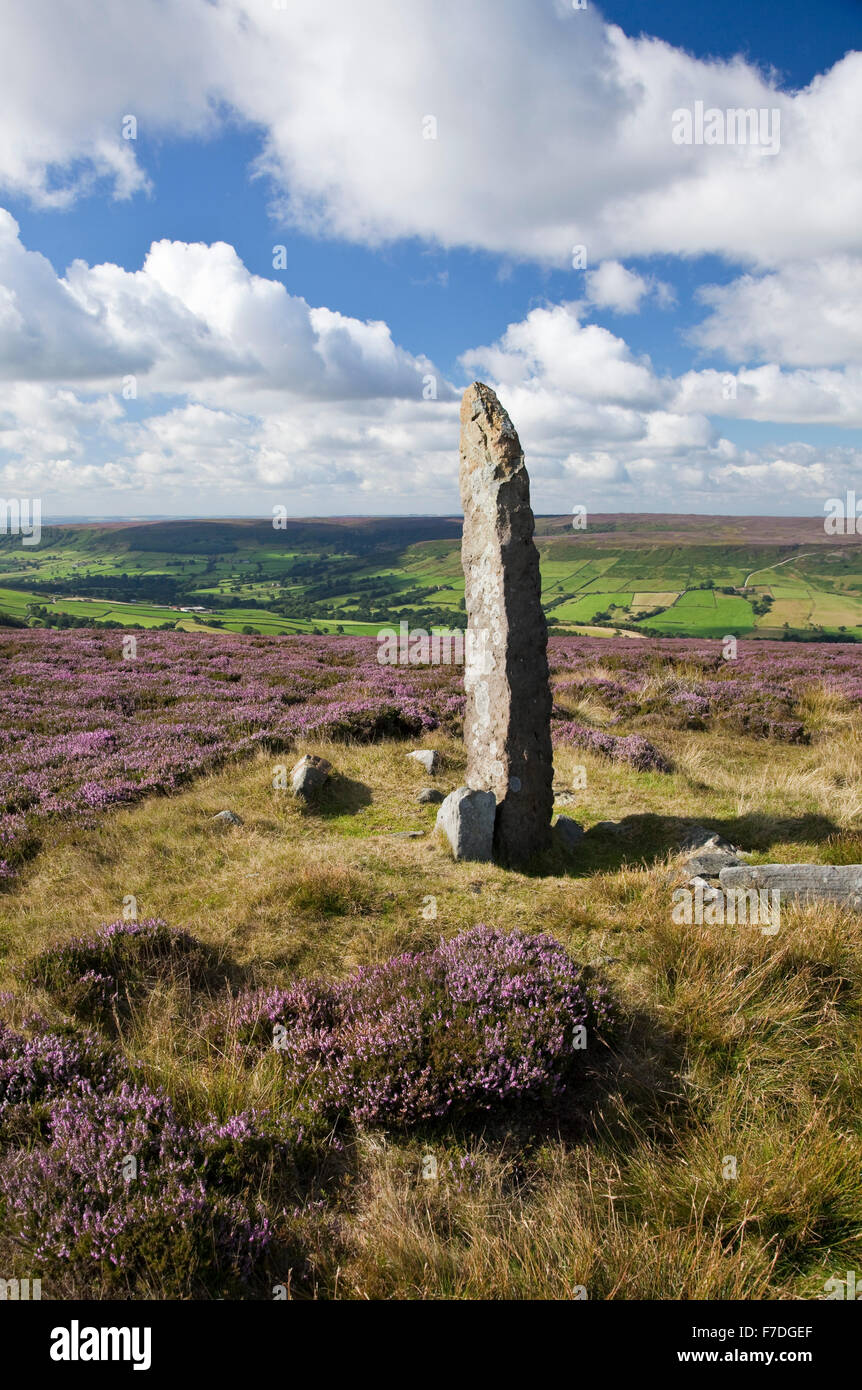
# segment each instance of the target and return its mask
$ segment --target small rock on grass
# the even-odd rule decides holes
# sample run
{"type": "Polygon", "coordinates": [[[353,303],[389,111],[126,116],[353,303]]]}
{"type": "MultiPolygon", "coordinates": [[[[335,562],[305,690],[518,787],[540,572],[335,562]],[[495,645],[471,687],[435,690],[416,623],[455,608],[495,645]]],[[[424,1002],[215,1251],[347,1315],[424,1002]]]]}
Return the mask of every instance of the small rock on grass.
{"type": "Polygon", "coordinates": [[[416,799],[419,804],[436,804],[441,803],[444,799],[443,793],[436,788],[431,787],[421,790],[416,799]]]}
{"type": "Polygon", "coordinates": [[[693,825],[686,830],[680,842],[680,849],[690,854],[704,852],[722,852],[732,854],[737,853],[737,848],[718,833],[700,825],[693,825]]]}
{"type": "Polygon", "coordinates": [[[573,849],[583,838],[585,833],[583,828],[579,823],[568,817],[560,815],[554,823],[553,832],[555,838],[565,849],[573,849]]]}
{"type": "Polygon", "coordinates": [[[723,868],[738,866],[742,862],[733,852],[720,850],[705,850],[689,856],[684,863],[684,870],[694,876],[705,878],[717,878],[723,868]]]}
{"type": "Polygon", "coordinates": [[[291,772],[291,789],[294,796],[307,798],[315,793],[329,778],[331,771],[331,764],[326,760],[316,756],[306,754],[296,763],[291,772]]]}
{"type": "Polygon", "coordinates": [[[211,821],[220,826],[241,826],[243,823],[242,819],[229,809],[225,809],[211,817],[211,821]]]}
{"type": "Polygon", "coordinates": [[[439,764],[439,755],[436,750],[428,749],[410,751],[406,756],[420,763],[431,776],[435,773],[439,764]]]}

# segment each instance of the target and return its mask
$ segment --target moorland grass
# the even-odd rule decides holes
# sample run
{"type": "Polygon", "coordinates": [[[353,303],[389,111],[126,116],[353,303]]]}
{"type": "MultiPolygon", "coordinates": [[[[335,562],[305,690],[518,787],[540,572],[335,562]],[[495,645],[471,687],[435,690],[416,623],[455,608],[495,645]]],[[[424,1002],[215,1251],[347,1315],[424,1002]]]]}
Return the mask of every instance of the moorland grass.
{"type": "MultiPolygon", "coordinates": [[[[862,1260],[862,978],[862,918],[833,906],[785,910],[778,937],[763,936],[755,927],[681,926],[670,919],[670,887],[680,832],[695,822],[716,830],[762,859],[857,862],[862,804],[862,721],[838,701],[812,693],[805,712],[814,741],[798,745],[676,728],[651,734],[672,761],[672,774],[640,773],[573,748],[557,749],[555,786],[570,788],[576,764],[587,767],[587,785],[563,811],[584,823],[624,819],[624,834],[589,834],[571,861],[555,851],[529,873],[453,861],[433,832],[435,807],[415,804],[428,775],[404,756],[410,743],[302,745],[332,761],[339,774],[316,807],[305,807],[272,788],[272,757],[228,765],[177,794],[116,811],[89,829],[66,824],[0,900],[0,981],[13,1022],[37,1010],[54,1025],[76,1026],[46,972],[27,965],[42,951],[117,919],[131,894],[141,918],[158,918],[190,932],[245,987],[286,985],[308,975],[334,980],[405,951],[428,949],[477,923],[551,934],[608,983],[618,1011],[618,1029],[576,1092],[559,1104],[407,1129],[352,1128],[319,1135],[281,1227],[278,1271],[293,1298],[520,1298],[679,1299],[823,1297],[823,1283],[862,1260]],[[227,806],[243,819],[239,827],[216,829],[210,817],[227,806]],[[429,1151],[438,1163],[435,1181],[421,1177],[429,1151]]],[[[250,1059],[212,1048],[201,1019],[221,998],[219,982],[204,980],[197,991],[163,973],[151,979],[146,997],[133,990],[111,1033],[143,1082],[164,1087],[182,1115],[228,1115],[253,1106],[288,1114],[296,1105],[274,1052],[250,1059]]],[[[463,779],[463,747],[440,732],[422,740],[443,755],[437,783],[445,792],[463,779]]],[[[27,1251],[6,1241],[2,1263],[30,1271],[27,1251]]]]}

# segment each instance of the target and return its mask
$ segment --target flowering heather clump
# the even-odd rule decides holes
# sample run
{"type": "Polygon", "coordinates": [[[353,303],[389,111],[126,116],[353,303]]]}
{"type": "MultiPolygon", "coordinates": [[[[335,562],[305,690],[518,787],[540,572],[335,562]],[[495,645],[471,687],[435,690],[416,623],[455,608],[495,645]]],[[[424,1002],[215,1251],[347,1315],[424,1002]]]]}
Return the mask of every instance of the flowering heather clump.
{"type": "Polygon", "coordinates": [[[556,682],[554,689],[556,693],[572,695],[579,698],[588,695],[596,696],[619,716],[635,714],[638,708],[636,692],[626,684],[608,679],[589,675],[567,678],[556,682]]]}
{"type": "Polygon", "coordinates": [[[306,737],[334,738],[364,743],[384,738],[396,738],[419,734],[437,726],[437,721],[415,700],[406,700],[398,705],[382,703],[374,699],[335,702],[326,707],[317,715],[310,715],[306,721],[303,732],[306,737]]]}
{"type": "Polygon", "coordinates": [[[28,983],[46,989],[61,1006],[86,1021],[108,1025],[118,1017],[127,1016],[132,1006],[158,981],[181,983],[190,989],[213,988],[223,985],[225,972],[217,952],[186,931],[172,928],[156,918],[139,922],[118,921],[104,926],[91,938],[76,938],[43,951],[24,967],[21,974],[28,983]]]}
{"type": "Polygon", "coordinates": [[[68,1274],[81,1288],[118,1293],[158,1289],[159,1297],[182,1297],[233,1291],[247,1280],[272,1239],[269,1223],[258,1201],[224,1191],[224,1183],[207,1182],[207,1168],[214,1151],[217,1174],[224,1173],[224,1138],[236,1144],[257,1137],[253,1117],[234,1116],[235,1134],[226,1133],[231,1126],[187,1126],[180,1123],[168,1098],[160,1092],[123,1083],[116,1094],[63,1095],[50,1104],[47,1142],[6,1155],[0,1170],[0,1198],[17,1242],[27,1247],[36,1266],[49,1275],[68,1274]]]}
{"type": "Polygon", "coordinates": [[[13,1120],[23,1118],[22,1112],[71,1094],[80,1096],[106,1093],[118,1086],[126,1072],[121,1060],[97,1038],[90,1036],[82,1038],[64,1037],[43,1030],[30,1039],[0,1023],[0,1141],[13,1120]]]}
{"type": "Polygon", "coordinates": [[[567,722],[554,729],[554,743],[579,747],[605,756],[616,762],[625,762],[640,772],[653,771],[668,773],[672,770],[669,762],[659,750],[641,735],[635,734],[624,737],[619,737],[572,722],[567,722]]]}
{"type": "Polygon", "coordinates": [[[275,1044],[283,1055],[289,1078],[309,1110],[332,1119],[345,1115],[358,1122],[408,1124],[450,1115],[489,1110],[504,1101],[553,1098],[574,1074],[580,1052],[581,1025],[590,1044],[611,1023],[604,987],[592,983],[559,943],[547,935],[532,936],[478,925],[429,952],[403,954],[378,967],[364,968],[339,984],[303,982],[289,989],[260,991],[235,1001],[226,1024],[237,1045],[275,1044]]]}
{"type": "Polygon", "coordinates": [[[687,728],[704,728],[711,712],[710,700],[706,697],[691,690],[684,690],[671,697],[671,707],[680,717],[687,728]]]}
{"type": "Polygon", "coordinates": [[[809,736],[802,721],[775,718],[758,708],[750,709],[741,706],[723,713],[721,722],[726,726],[749,736],[772,739],[780,742],[793,743],[808,743],[809,736]]]}

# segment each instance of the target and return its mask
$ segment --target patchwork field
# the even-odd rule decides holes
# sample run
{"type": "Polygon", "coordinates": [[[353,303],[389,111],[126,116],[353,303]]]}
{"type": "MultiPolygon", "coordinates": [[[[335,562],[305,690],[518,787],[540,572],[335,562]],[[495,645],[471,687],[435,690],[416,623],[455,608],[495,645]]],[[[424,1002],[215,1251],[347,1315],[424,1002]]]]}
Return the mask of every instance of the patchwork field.
{"type": "MultiPolygon", "coordinates": [[[[0,535],[0,611],[23,623],[47,626],[120,625],[278,634],[325,632],[364,635],[403,621],[427,629],[464,625],[464,589],[459,556],[459,522],[451,517],[292,521],[280,532],[261,521],[46,527],[40,546],[25,550],[17,537],[0,535]]],[[[583,632],[589,627],[673,636],[862,637],[862,537],[828,537],[817,520],[736,518],[732,540],[727,518],[634,517],[592,518],[588,531],[575,533],[563,518],[537,518],[545,609],[550,623],[560,632],[583,632]]]]}

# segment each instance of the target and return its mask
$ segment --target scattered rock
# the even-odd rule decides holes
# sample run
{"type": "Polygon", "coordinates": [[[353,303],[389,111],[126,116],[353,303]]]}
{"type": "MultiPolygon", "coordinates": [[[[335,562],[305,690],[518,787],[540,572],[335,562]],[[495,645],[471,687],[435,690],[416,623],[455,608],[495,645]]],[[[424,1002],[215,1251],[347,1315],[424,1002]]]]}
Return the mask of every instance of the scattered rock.
{"type": "Polygon", "coordinates": [[[547,625],[541,605],[541,584],[527,474],[518,434],[492,389],[477,381],[464,392],[461,408],[460,489],[464,514],[462,556],[468,622],[464,678],[466,701],[464,724],[468,786],[495,797],[497,803],[493,850],[502,863],[523,862],[551,843],[553,763],[550,730],[551,696],[547,658],[547,625]]]}
{"type": "Polygon", "coordinates": [[[558,842],[566,849],[573,849],[583,838],[585,833],[583,827],[577,822],[567,816],[558,816],[553,826],[553,833],[558,842]]]}
{"type": "Polygon", "coordinates": [[[419,838],[425,835],[425,830],[412,830],[410,831],[388,832],[390,838],[419,838]]]}
{"type": "Polygon", "coordinates": [[[702,895],[702,900],[705,904],[716,902],[723,892],[719,886],[711,884],[703,877],[697,875],[689,879],[686,886],[696,891],[700,888],[702,895]]]}
{"type": "Polygon", "coordinates": [[[736,866],[741,862],[735,853],[721,850],[706,850],[693,854],[684,861],[684,871],[693,876],[698,876],[705,879],[712,878],[718,878],[723,869],[736,866]]]}
{"type": "Polygon", "coordinates": [[[492,857],[496,808],[496,799],[492,791],[461,787],[449,794],[440,806],[436,818],[436,828],[444,833],[447,838],[455,858],[459,860],[490,861],[492,857]]]}
{"type": "Polygon", "coordinates": [[[406,756],[420,763],[431,776],[437,771],[439,763],[439,753],[435,750],[424,749],[410,752],[406,756]]]}
{"type": "Polygon", "coordinates": [[[567,791],[554,792],[554,804],[565,806],[577,803],[578,799],[575,793],[567,791]]]}
{"type": "Polygon", "coordinates": [[[680,842],[680,849],[688,852],[705,850],[726,852],[732,854],[738,852],[738,847],[732,844],[721,836],[718,832],[712,831],[700,825],[694,825],[687,829],[680,842]]]}
{"type": "Polygon", "coordinates": [[[320,789],[328,779],[332,770],[331,765],[328,761],[314,755],[307,754],[300,759],[291,771],[291,789],[293,794],[307,799],[320,789]]]}
{"type": "Polygon", "coordinates": [[[232,811],[228,809],[225,809],[211,817],[211,821],[221,826],[241,826],[243,823],[242,819],[232,811]]]}
{"type": "Polygon", "coordinates": [[[434,804],[441,803],[444,798],[443,794],[438,788],[429,787],[420,791],[417,797],[418,804],[434,804]]]}

